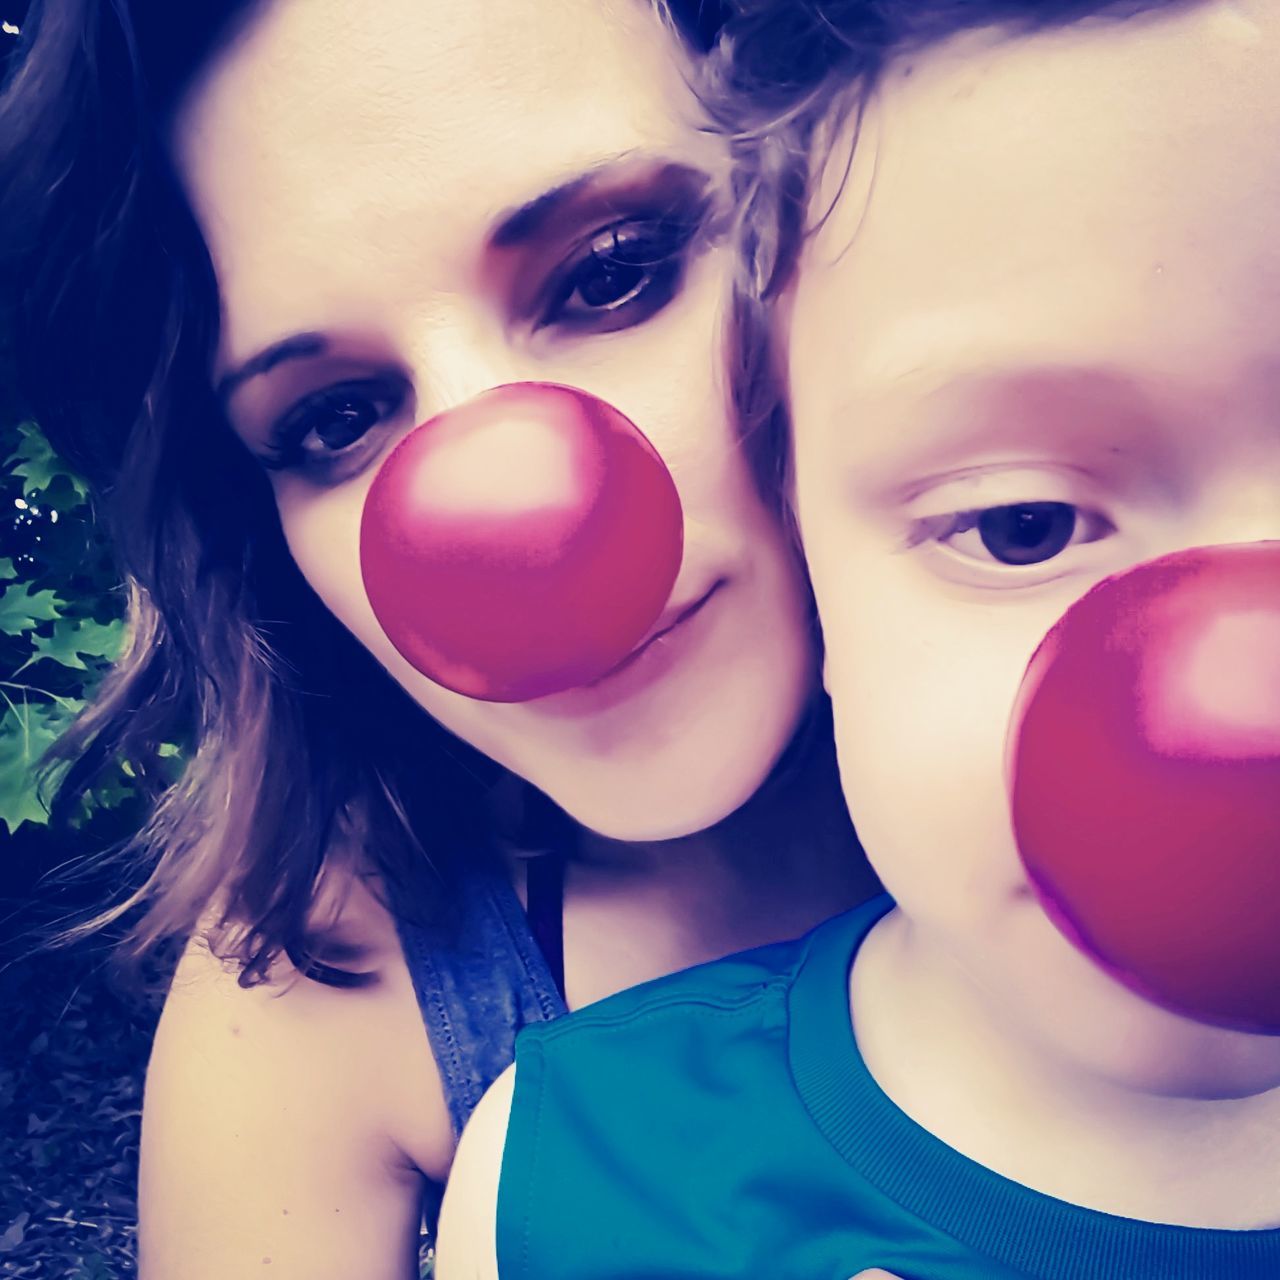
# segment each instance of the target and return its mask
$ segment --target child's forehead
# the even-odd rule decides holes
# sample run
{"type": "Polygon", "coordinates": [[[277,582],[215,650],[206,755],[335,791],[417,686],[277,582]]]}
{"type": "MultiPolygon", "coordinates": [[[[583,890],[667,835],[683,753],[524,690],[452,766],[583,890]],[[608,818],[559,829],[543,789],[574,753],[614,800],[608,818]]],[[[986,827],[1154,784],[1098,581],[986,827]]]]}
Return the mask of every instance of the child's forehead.
{"type": "MultiPolygon", "coordinates": [[[[1095,191],[1105,180],[1154,179],[1174,184],[1183,195],[1206,184],[1191,162],[1212,163],[1217,174],[1260,179],[1276,154],[1274,126],[1280,118],[1280,5],[1196,1],[1160,4],[1127,17],[1097,16],[1029,35],[984,28],[906,55],[889,65],[861,121],[861,166],[874,167],[877,190],[888,175],[966,186],[979,179],[1000,194],[1028,199],[1037,194],[1036,182],[1056,175],[1059,195],[1070,193],[1070,180],[1084,178],[1091,167],[1113,165],[1116,173],[1096,172],[1095,191]]],[[[832,148],[819,201],[829,198],[846,171],[845,137],[832,148]]],[[[848,187],[856,203],[867,188],[855,182],[848,187]]]]}
{"type": "Polygon", "coordinates": [[[888,74],[862,120],[852,171],[843,141],[834,147],[817,200],[821,212],[834,197],[834,212],[807,251],[801,289],[828,297],[823,319],[829,331],[838,300],[853,362],[848,371],[895,367],[906,349],[918,348],[918,328],[1000,344],[1026,340],[1029,359],[1098,362],[1099,348],[1151,334],[1153,306],[1171,344],[1194,350],[1212,328],[1225,339],[1244,318],[1280,320],[1280,148],[1280,5],[1174,4],[1139,16],[1081,22],[1069,28],[1020,38],[977,32],[899,62],[888,74]],[[1178,315],[1177,302],[1195,298],[1196,315],[1178,315]]]}
{"type": "Polygon", "coordinates": [[[1097,0],[1084,17],[1030,31],[994,24],[966,29],[953,37],[901,52],[890,60],[881,78],[882,87],[902,89],[909,81],[915,97],[971,104],[978,108],[1002,95],[1023,95],[1049,106],[1067,99],[1079,107],[1089,100],[1080,96],[1099,89],[1109,105],[1140,104],[1183,87],[1182,99],[1216,87],[1228,99],[1249,91],[1249,78],[1269,79],[1267,57],[1274,58],[1274,44],[1280,37],[1280,13],[1270,0],[1110,0],[1097,0]]]}

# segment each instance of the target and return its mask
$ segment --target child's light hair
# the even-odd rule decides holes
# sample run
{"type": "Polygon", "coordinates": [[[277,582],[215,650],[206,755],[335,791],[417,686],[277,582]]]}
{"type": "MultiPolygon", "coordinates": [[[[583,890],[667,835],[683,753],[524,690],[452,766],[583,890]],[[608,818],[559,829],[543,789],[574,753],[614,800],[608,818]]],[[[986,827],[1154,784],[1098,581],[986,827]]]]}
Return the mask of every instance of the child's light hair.
{"type": "Polygon", "coordinates": [[[1182,4],[1187,0],[726,0],[727,16],[716,48],[705,65],[699,91],[713,122],[729,139],[734,152],[733,202],[738,263],[734,278],[729,345],[734,406],[749,461],[765,502],[790,522],[790,449],[786,378],[772,334],[773,302],[789,283],[804,239],[822,220],[825,211],[811,212],[812,178],[830,158],[829,149],[859,115],[887,66],[902,56],[971,30],[1002,27],[1015,36],[1087,19],[1122,20],[1140,12],[1182,4]]]}

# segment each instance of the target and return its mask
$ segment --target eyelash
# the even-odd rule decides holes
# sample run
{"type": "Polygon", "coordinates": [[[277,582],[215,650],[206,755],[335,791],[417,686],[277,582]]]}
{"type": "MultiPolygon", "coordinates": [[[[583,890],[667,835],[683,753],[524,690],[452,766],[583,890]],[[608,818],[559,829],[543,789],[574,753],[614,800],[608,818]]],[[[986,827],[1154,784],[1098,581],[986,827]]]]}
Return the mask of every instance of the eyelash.
{"type": "Polygon", "coordinates": [[[1001,504],[951,513],[914,522],[908,542],[911,547],[927,542],[942,546],[956,556],[977,564],[1030,570],[1053,561],[1069,547],[1099,541],[1117,530],[1105,516],[1072,503],[1057,501],[1034,501],[1022,503],[1001,504]],[[983,529],[984,519],[1002,513],[1033,520],[1048,520],[1052,531],[1054,519],[1058,520],[1057,537],[1063,534],[1061,525],[1064,514],[1070,514],[1070,523],[1060,544],[1040,559],[1002,559],[988,544],[989,530],[983,529]],[[977,532],[990,559],[984,561],[949,546],[951,540],[967,532],[977,532]],[[1076,537],[1083,523],[1087,536],[1076,537]]]}
{"type": "Polygon", "coordinates": [[[353,379],[312,393],[288,411],[273,427],[262,460],[263,466],[270,470],[281,470],[305,466],[309,461],[324,466],[356,452],[374,427],[398,414],[408,397],[408,387],[385,379],[353,379]],[[307,438],[324,426],[326,413],[330,422],[342,406],[364,404],[378,406],[377,423],[372,423],[349,443],[336,450],[316,451],[311,458],[304,446],[307,438]]]}
{"type": "Polygon", "coordinates": [[[554,326],[574,332],[610,332],[639,325],[664,308],[678,292],[690,247],[705,220],[704,208],[675,215],[633,216],[596,231],[585,244],[579,258],[553,277],[543,297],[535,324],[536,331],[554,326]],[[583,292],[596,279],[638,271],[639,277],[616,298],[593,306],[583,292]],[[584,300],[576,312],[571,305],[576,294],[584,300]]]}

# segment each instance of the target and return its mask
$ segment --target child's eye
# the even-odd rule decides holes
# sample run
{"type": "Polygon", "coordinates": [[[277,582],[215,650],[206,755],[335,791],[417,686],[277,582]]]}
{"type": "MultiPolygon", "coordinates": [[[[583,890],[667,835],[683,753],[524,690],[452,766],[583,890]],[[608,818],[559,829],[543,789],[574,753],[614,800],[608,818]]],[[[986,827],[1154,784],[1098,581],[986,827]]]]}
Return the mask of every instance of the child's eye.
{"type": "Polygon", "coordinates": [[[1005,565],[1026,566],[1042,564],[1055,558],[1070,546],[1097,541],[1115,531],[1113,525],[1098,513],[1087,511],[1069,503],[1052,501],[1003,505],[961,512],[923,522],[930,527],[922,531],[925,537],[949,548],[960,556],[988,563],[993,560],[1005,565]]]}
{"type": "Polygon", "coordinates": [[[322,469],[333,468],[339,461],[357,463],[381,437],[380,427],[396,415],[403,406],[407,392],[403,385],[383,379],[364,379],[348,381],[316,392],[308,396],[286,413],[273,428],[263,463],[268,469],[284,469],[310,466],[322,469]]]}
{"type": "Polygon", "coordinates": [[[581,252],[553,281],[536,323],[537,329],[550,326],[594,332],[608,332],[640,324],[665,307],[677,294],[683,277],[688,248],[698,228],[699,218],[685,216],[624,220],[598,231],[581,252]]]}

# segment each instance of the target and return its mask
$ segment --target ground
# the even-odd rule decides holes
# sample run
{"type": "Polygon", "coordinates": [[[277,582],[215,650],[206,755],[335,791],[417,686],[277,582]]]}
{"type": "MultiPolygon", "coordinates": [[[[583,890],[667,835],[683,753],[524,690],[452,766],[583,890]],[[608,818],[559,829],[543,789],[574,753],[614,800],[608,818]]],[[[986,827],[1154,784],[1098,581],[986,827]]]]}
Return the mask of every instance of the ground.
{"type": "Polygon", "coordinates": [[[143,1070],[156,1011],[154,1005],[111,979],[101,948],[20,959],[0,973],[0,1273],[17,1280],[123,1280],[134,1276],[135,1186],[143,1070]]]}

